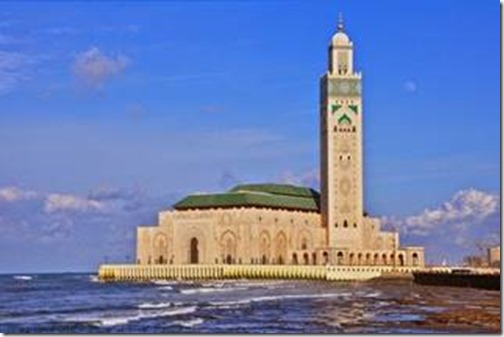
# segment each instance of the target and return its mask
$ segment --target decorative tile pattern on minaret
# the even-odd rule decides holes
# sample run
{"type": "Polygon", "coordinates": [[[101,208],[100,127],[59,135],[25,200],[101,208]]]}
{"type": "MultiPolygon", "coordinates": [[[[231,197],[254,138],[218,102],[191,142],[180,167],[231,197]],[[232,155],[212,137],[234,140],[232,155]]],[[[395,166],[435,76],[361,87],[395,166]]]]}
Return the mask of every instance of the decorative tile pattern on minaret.
{"type": "Polygon", "coordinates": [[[333,37],[329,47],[329,62],[328,71],[321,77],[321,100],[320,104],[321,134],[321,207],[322,224],[327,228],[327,243],[329,247],[360,249],[365,248],[364,236],[363,203],[362,109],[361,86],[361,74],[353,71],[353,44],[345,32],[341,16],[338,23],[338,31],[333,37]]]}

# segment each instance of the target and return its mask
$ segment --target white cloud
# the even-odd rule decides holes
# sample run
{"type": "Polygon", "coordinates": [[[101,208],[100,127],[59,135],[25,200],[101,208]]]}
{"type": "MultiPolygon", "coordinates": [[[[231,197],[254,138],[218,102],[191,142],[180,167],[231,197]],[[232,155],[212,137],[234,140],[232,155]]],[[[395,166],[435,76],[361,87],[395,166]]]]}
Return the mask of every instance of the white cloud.
{"type": "Polygon", "coordinates": [[[10,202],[14,202],[24,200],[28,200],[33,199],[37,197],[37,193],[32,191],[25,191],[20,189],[16,187],[5,187],[0,189],[0,201],[10,202]]]}
{"type": "Polygon", "coordinates": [[[79,82],[87,87],[94,89],[101,89],[105,83],[112,78],[124,72],[124,71],[130,62],[129,58],[120,54],[114,57],[106,55],[96,47],[91,47],[90,49],[78,54],[75,58],[72,68],[74,74],[79,82]]]}
{"type": "Polygon", "coordinates": [[[83,198],[76,196],[72,195],[56,194],[51,194],[47,196],[44,206],[44,211],[48,213],[63,212],[67,211],[88,212],[102,212],[106,210],[106,205],[100,201],[83,198]]]}
{"type": "Polygon", "coordinates": [[[450,224],[459,231],[464,230],[473,223],[482,221],[487,217],[498,210],[498,206],[499,200],[498,196],[489,194],[473,189],[459,191],[455,194],[450,201],[446,202],[441,206],[432,210],[428,209],[424,210],[421,214],[415,216],[411,216],[405,219],[405,225],[407,230],[414,230],[426,233],[431,229],[443,225],[450,224]]]}
{"type": "Polygon", "coordinates": [[[405,81],[403,85],[403,89],[408,92],[410,92],[412,93],[417,91],[417,84],[415,82],[411,81],[405,81]]]}
{"type": "Polygon", "coordinates": [[[446,261],[453,264],[462,263],[463,257],[476,254],[484,257],[486,253],[485,248],[498,245],[500,241],[500,199],[498,195],[474,189],[465,189],[457,192],[447,201],[442,203],[435,207],[425,209],[417,214],[403,217],[390,216],[382,217],[383,229],[394,227],[401,233],[401,245],[425,246],[426,262],[436,264],[446,261]]]}

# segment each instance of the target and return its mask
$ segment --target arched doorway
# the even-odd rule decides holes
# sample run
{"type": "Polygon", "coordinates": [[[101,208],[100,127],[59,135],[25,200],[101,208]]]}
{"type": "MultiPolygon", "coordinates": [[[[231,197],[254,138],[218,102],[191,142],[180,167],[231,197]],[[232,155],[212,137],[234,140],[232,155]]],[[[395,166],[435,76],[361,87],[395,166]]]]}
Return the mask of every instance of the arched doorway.
{"type": "Polygon", "coordinates": [[[308,253],[304,253],[303,258],[304,264],[307,265],[309,264],[309,255],[308,253]]]}
{"type": "Polygon", "coordinates": [[[329,262],[329,257],[328,252],[323,252],[323,257],[324,265],[327,265],[329,262]]]}
{"type": "Polygon", "coordinates": [[[350,253],[349,256],[349,264],[352,265],[354,264],[354,253],[350,253]]]}
{"type": "Polygon", "coordinates": [[[337,264],[339,265],[343,265],[343,254],[341,251],[337,253],[337,264]]]}
{"type": "Polygon", "coordinates": [[[284,264],[287,257],[287,239],[285,233],[281,230],[276,236],[275,238],[274,249],[277,264],[284,264]]]}
{"type": "Polygon", "coordinates": [[[398,257],[399,261],[399,265],[402,266],[404,266],[404,258],[402,254],[399,254],[398,257]]]}
{"type": "Polygon", "coordinates": [[[297,265],[298,263],[298,258],[296,253],[293,253],[292,260],[292,264],[297,265]]]}
{"type": "Polygon", "coordinates": [[[231,255],[227,255],[225,260],[226,264],[231,264],[234,262],[232,261],[233,259],[231,255]]]}
{"type": "Polygon", "coordinates": [[[418,266],[418,255],[415,251],[412,255],[412,262],[413,266],[418,266]]]}
{"type": "Polygon", "coordinates": [[[199,258],[198,239],[194,237],[193,237],[190,242],[190,262],[191,264],[195,264],[199,263],[199,258]]]}
{"type": "Polygon", "coordinates": [[[225,231],[221,237],[220,241],[220,245],[221,253],[223,257],[223,262],[227,264],[235,264],[237,257],[237,240],[235,234],[231,231],[225,231]]]}
{"type": "Polygon", "coordinates": [[[270,259],[273,254],[271,252],[271,241],[269,233],[266,231],[262,231],[260,235],[259,236],[259,256],[261,256],[262,264],[268,264],[270,259]]]}
{"type": "Polygon", "coordinates": [[[168,247],[166,235],[162,233],[158,233],[154,238],[154,263],[157,264],[166,264],[167,262],[168,247]]]}

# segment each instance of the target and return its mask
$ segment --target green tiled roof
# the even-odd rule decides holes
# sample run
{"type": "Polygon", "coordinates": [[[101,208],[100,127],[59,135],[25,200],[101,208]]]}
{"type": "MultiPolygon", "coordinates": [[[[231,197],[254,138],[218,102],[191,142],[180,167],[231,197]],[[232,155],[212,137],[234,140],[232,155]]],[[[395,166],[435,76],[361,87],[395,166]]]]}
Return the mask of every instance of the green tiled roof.
{"type": "Polygon", "coordinates": [[[318,192],[312,189],[290,185],[272,184],[249,184],[247,185],[238,185],[226,193],[214,194],[189,195],[175,204],[174,208],[178,210],[189,209],[212,208],[249,207],[259,207],[319,212],[319,201],[320,197],[318,192]]]}
{"type": "Polygon", "coordinates": [[[315,194],[318,198],[319,193],[311,188],[297,186],[285,184],[241,184],[243,185],[238,185],[230,190],[229,192],[244,192],[246,191],[267,193],[279,195],[284,195],[302,197],[311,197],[315,194]]]}

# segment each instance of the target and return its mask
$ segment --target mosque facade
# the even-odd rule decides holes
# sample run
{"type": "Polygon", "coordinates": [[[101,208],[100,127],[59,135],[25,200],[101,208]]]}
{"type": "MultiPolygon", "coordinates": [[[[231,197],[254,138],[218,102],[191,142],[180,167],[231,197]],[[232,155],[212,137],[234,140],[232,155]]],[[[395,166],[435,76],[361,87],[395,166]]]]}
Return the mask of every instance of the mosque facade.
{"type": "Polygon", "coordinates": [[[328,265],[377,266],[405,266],[424,267],[424,247],[401,247],[398,232],[381,231],[379,218],[370,217],[364,212],[363,195],[363,134],[362,73],[354,71],[353,44],[344,30],[343,23],[340,19],[337,31],[330,42],[328,69],[320,80],[320,192],[306,187],[278,184],[249,184],[239,185],[223,193],[190,195],[177,202],[172,209],[159,212],[157,226],[141,226],[137,228],[137,265],[201,264],[328,265]]]}

